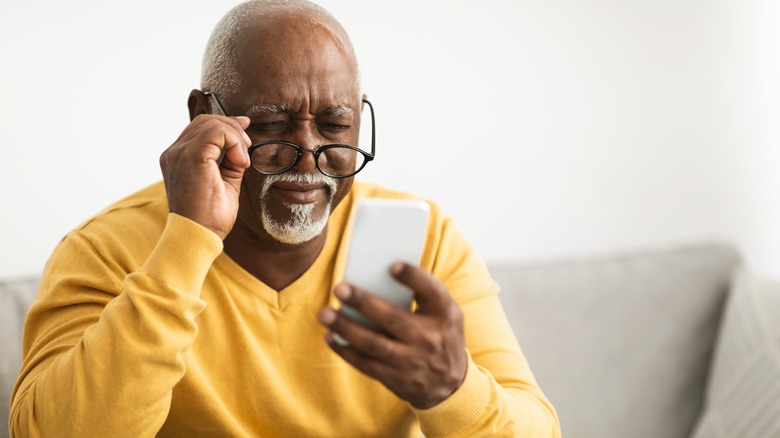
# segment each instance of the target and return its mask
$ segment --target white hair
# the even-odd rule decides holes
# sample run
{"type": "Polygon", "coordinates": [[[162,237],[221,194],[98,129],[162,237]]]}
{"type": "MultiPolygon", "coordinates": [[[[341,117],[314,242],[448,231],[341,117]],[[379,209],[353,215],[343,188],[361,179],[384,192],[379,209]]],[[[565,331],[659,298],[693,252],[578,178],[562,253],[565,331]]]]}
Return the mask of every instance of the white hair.
{"type": "Polygon", "coordinates": [[[339,23],[324,8],[305,0],[250,0],[234,7],[219,21],[212,33],[206,47],[202,62],[201,88],[205,91],[213,91],[221,96],[234,94],[244,85],[238,69],[238,58],[235,52],[236,43],[239,37],[249,26],[255,20],[268,19],[283,15],[310,13],[312,22],[322,18],[332,21],[338,28],[333,30],[338,32],[339,36],[357,68],[357,63],[353,48],[348,36],[339,23]]]}

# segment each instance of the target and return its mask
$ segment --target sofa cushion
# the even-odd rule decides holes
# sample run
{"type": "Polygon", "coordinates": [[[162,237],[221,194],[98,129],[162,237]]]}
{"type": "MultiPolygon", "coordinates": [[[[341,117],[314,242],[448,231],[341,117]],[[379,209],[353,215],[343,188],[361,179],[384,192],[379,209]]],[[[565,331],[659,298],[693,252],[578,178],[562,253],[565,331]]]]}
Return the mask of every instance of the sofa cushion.
{"type": "Polygon", "coordinates": [[[39,277],[27,277],[0,282],[0,343],[3,353],[0,357],[0,425],[0,437],[8,437],[8,421],[11,393],[21,367],[22,335],[23,324],[27,311],[36,293],[39,277]]]}
{"type": "Polygon", "coordinates": [[[723,324],[720,332],[711,374],[707,387],[705,413],[694,434],[694,438],[727,437],[755,438],[780,436],[780,282],[774,282],[741,272],[735,276],[731,294],[727,302],[723,324]]]}
{"type": "Polygon", "coordinates": [[[557,260],[542,264],[519,266],[508,264],[490,266],[495,279],[502,287],[501,299],[514,330],[541,386],[558,411],[564,436],[571,438],[631,438],[688,437],[701,410],[704,388],[722,309],[732,271],[739,262],[738,254],[730,247],[714,243],[690,246],[644,250],[587,259],[557,260]]]}

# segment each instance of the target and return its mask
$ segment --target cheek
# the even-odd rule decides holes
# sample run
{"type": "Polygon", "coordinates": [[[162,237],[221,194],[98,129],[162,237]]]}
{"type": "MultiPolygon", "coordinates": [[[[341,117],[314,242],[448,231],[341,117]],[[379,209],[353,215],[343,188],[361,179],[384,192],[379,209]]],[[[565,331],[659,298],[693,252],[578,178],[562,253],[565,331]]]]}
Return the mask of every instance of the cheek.
{"type": "Polygon", "coordinates": [[[259,209],[260,203],[260,198],[264,177],[250,168],[246,172],[242,181],[242,184],[240,197],[243,202],[247,202],[252,205],[253,209],[259,209]]]}
{"type": "Polygon", "coordinates": [[[332,206],[332,210],[336,208],[336,207],[350,191],[354,178],[353,176],[349,178],[344,178],[337,180],[337,188],[336,193],[333,200],[332,206]]]}

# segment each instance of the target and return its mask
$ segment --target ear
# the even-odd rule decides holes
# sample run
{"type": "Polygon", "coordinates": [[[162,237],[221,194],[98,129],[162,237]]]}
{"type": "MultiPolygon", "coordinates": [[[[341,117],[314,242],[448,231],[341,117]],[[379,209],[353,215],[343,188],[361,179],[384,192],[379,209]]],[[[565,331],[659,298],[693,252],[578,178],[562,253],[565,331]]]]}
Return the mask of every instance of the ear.
{"type": "Polygon", "coordinates": [[[188,100],[188,106],[190,119],[191,121],[197,116],[201,114],[211,114],[211,106],[206,95],[202,91],[197,89],[193,89],[190,94],[188,100]]]}

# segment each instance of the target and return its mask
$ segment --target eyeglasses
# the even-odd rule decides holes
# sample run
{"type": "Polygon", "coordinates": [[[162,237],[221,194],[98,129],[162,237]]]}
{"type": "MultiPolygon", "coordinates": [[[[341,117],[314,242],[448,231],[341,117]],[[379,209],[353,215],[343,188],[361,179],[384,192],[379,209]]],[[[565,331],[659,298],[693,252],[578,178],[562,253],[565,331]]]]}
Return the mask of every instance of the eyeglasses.
{"type": "MultiPolygon", "coordinates": [[[[311,152],[314,156],[317,169],[325,175],[334,178],[344,178],[352,176],[361,171],[369,161],[373,160],[375,156],[375,118],[372,104],[364,98],[362,102],[366,104],[370,110],[372,130],[371,135],[371,152],[366,152],[356,147],[344,144],[336,144],[320,145],[313,149],[308,149],[291,142],[279,140],[265,141],[253,144],[248,150],[252,167],[261,174],[270,175],[283,173],[294,167],[303,157],[304,152],[311,152]]],[[[215,93],[206,91],[204,95],[213,97],[218,108],[223,115],[230,116],[215,93]]]]}

